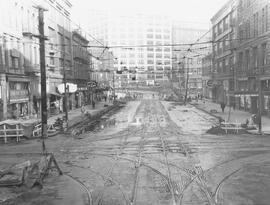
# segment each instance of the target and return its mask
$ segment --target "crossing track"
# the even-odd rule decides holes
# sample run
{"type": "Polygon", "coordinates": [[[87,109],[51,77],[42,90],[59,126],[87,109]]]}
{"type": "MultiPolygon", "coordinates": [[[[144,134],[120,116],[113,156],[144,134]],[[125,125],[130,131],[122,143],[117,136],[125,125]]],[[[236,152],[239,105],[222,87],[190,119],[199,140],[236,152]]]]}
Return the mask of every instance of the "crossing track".
{"type": "MultiPolygon", "coordinates": [[[[75,145],[69,149],[69,154],[73,156],[78,156],[85,155],[89,156],[89,163],[96,158],[110,160],[113,162],[108,165],[104,164],[104,170],[100,171],[94,169],[94,167],[89,168],[88,164],[80,165],[75,162],[70,166],[76,166],[102,178],[103,183],[93,195],[93,204],[105,205],[110,204],[102,199],[107,198],[114,197],[107,185],[109,183],[113,183],[122,196],[122,204],[142,204],[147,203],[147,196],[142,192],[161,195],[154,204],[193,204],[214,205],[218,203],[218,197],[222,184],[231,177],[238,173],[239,169],[233,169],[217,182],[215,187],[210,187],[207,180],[207,175],[211,172],[215,172],[216,168],[230,163],[230,160],[216,165],[208,170],[203,170],[200,166],[196,165],[193,159],[197,147],[209,147],[214,140],[219,140],[221,139],[203,138],[201,142],[196,142],[197,137],[187,139],[187,134],[183,133],[171,119],[161,102],[152,100],[144,100],[138,108],[134,117],[142,118],[142,124],[137,126],[130,126],[126,129],[115,134],[103,136],[98,133],[84,137],[84,141],[75,145]],[[120,168],[124,165],[125,172],[119,174],[116,168],[120,168]],[[128,182],[122,180],[126,174],[130,174],[128,182]],[[196,200],[190,200],[195,194],[196,200]]],[[[225,138],[223,144],[217,144],[217,149],[234,141],[225,138]]],[[[242,139],[240,137],[239,145],[242,139]]]]}

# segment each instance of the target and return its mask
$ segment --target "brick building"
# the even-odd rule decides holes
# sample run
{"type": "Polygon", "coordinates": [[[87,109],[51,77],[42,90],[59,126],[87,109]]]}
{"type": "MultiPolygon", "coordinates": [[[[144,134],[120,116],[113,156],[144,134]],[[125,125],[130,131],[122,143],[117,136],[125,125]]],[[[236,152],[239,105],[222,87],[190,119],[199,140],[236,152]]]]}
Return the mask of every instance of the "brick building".
{"type": "Polygon", "coordinates": [[[238,25],[238,34],[237,38],[239,38],[238,44],[236,52],[237,52],[237,84],[235,93],[236,99],[236,104],[238,108],[246,110],[252,113],[257,113],[258,105],[258,83],[260,82],[262,87],[263,93],[262,105],[264,114],[270,114],[270,67],[269,69],[270,61],[270,43],[269,39],[270,29],[270,18],[269,14],[270,2],[267,0],[257,0],[255,1],[247,0],[239,2],[238,10],[239,14],[238,25]]]}
{"type": "Polygon", "coordinates": [[[235,100],[234,99],[234,89],[235,85],[234,81],[235,63],[235,57],[236,53],[234,48],[235,48],[236,31],[237,13],[237,8],[238,0],[230,0],[211,18],[212,28],[212,41],[214,42],[212,46],[213,68],[213,83],[212,94],[213,100],[220,103],[223,102],[229,104],[233,104],[235,100]]]}

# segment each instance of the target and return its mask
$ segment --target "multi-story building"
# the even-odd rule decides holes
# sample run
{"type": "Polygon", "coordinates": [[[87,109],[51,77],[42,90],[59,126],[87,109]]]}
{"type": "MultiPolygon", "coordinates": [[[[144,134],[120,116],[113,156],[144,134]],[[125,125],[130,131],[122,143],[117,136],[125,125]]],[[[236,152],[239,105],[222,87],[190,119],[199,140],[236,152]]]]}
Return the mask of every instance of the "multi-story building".
{"type": "Polygon", "coordinates": [[[35,113],[40,113],[40,94],[41,90],[40,85],[40,71],[39,48],[39,40],[34,36],[38,35],[38,9],[33,7],[39,5],[48,10],[44,13],[44,17],[45,27],[44,25],[45,35],[49,39],[46,43],[46,61],[47,79],[48,107],[54,103],[60,105],[59,108],[61,111],[62,98],[57,91],[57,86],[63,82],[63,68],[67,70],[67,75],[73,76],[72,65],[72,53],[70,25],[70,10],[72,6],[68,0],[45,0],[41,1],[29,0],[13,0],[9,1],[5,1],[5,6],[0,8],[0,40],[1,78],[1,99],[2,99],[0,119],[31,115],[35,113]]]}
{"type": "Polygon", "coordinates": [[[114,63],[114,68],[118,71],[116,77],[116,84],[122,87],[145,83],[152,84],[156,81],[160,82],[167,81],[168,79],[167,73],[170,73],[172,65],[171,54],[171,22],[168,18],[161,15],[136,13],[125,13],[125,11],[117,14],[109,11],[103,14],[99,13],[98,18],[91,18],[93,21],[88,25],[92,25],[89,30],[95,37],[102,38],[107,46],[113,51],[113,56],[118,59],[114,63]]]}
{"type": "Polygon", "coordinates": [[[213,81],[213,88],[212,92],[213,96],[213,100],[217,102],[224,102],[232,105],[235,101],[234,97],[235,77],[234,73],[236,68],[235,65],[235,59],[236,51],[235,53],[236,44],[235,40],[237,36],[236,34],[237,12],[237,8],[238,0],[229,0],[211,19],[212,26],[213,56],[213,72],[215,73],[213,81]]]}
{"type": "Polygon", "coordinates": [[[257,113],[258,107],[258,93],[259,83],[261,84],[262,92],[262,111],[266,114],[270,115],[270,71],[269,67],[270,61],[270,44],[269,40],[270,28],[270,2],[267,0],[257,0],[253,1],[249,0],[239,1],[238,11],[239,15],[237,31],[238,45],[236,52],[237,53],[236,76],[237,84],[235,92],[236,98],[236,106],[241,109],[247,110],[253,113],[257,113]]]}
{"type": "Polygon", "coordinates": [[[87,83],[89,82],[90,78],[90,71],[92,70],[91,59],[90,53],[88,49],[89,42],[86,37],[86,35],[80,30],[82,29],[74,29],[72,32],[73,62],[73,69],[74,75],[72,79],[68,79],[73,82],[73,83],[77,85],[77,91],[70,99],[72,104],[71,107],[80,107],[84,104],[88,102],[89,102],[89,97],[87,87],[87,83]]]}
{"type": "Polygon", "coordinates": [[[1,90],[0,120],[16,117],[23,115],[28,115],[31,110],[31,94],[32,90],[30,85],[31,79],[27,74],[27,70],[30,68],[38,68],[39,64],[38,50],[39,48],[37,39],[28,39],[23,36],[23,32],[28,31],[32,33],[37,33],[37,25],[35,21],[37,18],[37,13],[35,8],[33,8],[31,2],[27,1],[12,0],[10,1],[5,1],[5,6],[0,6],[0,71],[1,85],[0,92],[1,90]]]}
{"type": "Polygon", "coordinates": [[[213,81],[212,64],[212,53],[208,53],[207,55],[202,58],[202,95],[207,98],[210,99],[212,99],[212,91],[213,81]]]}
{"type": "Polygon", "coordinates": [[[172,42],[173,46],[172,55],[172,69],[174,74],[172,80],[177,88],[178,86],[182,90],[187,87],[190,94],[197,94],[202,92],[202,63],[201,58],[207,53],[208,47],[204,45],[195,45],[191,46],[185,44],[191,44],[195,43],[198,39],[202,38],[201,41],[206,41],[207,33],[207,29],[199,28],[183,27],[182,22],[174,22],[172,28],[172,42]]]}

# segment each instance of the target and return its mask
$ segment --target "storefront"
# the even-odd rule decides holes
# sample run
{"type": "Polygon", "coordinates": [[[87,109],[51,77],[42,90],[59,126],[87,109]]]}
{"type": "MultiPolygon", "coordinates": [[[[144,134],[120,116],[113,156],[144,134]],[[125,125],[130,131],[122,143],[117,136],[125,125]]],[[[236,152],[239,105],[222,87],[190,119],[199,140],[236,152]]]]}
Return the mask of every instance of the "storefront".
{"type": "Polygon", "coordinates": [[[270,92],[264,92],[263,99],[263,103],[262,101],[263,105],[263,114],[264,114],[269,117],[270,117],[270,92]]]}
{"type": "Polygon", "coordinates": [[[78,87],[77,91],[75,93],[75,107],[77,108],[81,107],[81,106],[86,104],[87,100],[87,87],[85,86],[80,86],[82,87],[78,87]]]}
{"type": "Polygon", "coordinates": [[[12,77],[8,77],[8,89],[7,94],[8,92],[7,99],[8,99],[7,104],[7,114],[8,114],[7,118],[9,119],[11,118],[16,119],[20,117],[28,117],[30,113],[29,112],[29,86],[30,80],[27,78],[12,77]]]}

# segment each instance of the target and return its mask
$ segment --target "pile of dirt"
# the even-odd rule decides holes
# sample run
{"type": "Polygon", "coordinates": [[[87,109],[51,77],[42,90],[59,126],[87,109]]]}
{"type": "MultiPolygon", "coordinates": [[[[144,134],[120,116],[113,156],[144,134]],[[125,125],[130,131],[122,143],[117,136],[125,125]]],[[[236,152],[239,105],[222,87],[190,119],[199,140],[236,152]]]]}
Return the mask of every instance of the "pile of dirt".
{"type": "Polygon", "coordinates": [[[211,127],[210,129],[206,131],[206,133],[216,135],[231,134],[248,134],[248,131],[246,129],[242,129],[238,130],[238,133],[236,130],[232,129],[228,129],[227,132],[227,134],[224,128],[223,130],[220,126],[214,126],[216,127],[211,127]]]}
{"type": "Polygon", "coordinates": [[[224,130],[219,126],[214,126],[216,127],[211,127],[210,129],[206,131],[206,133],[211,134],[217,135],[220,134],[226,134],[225,130],[224,130]]]}

